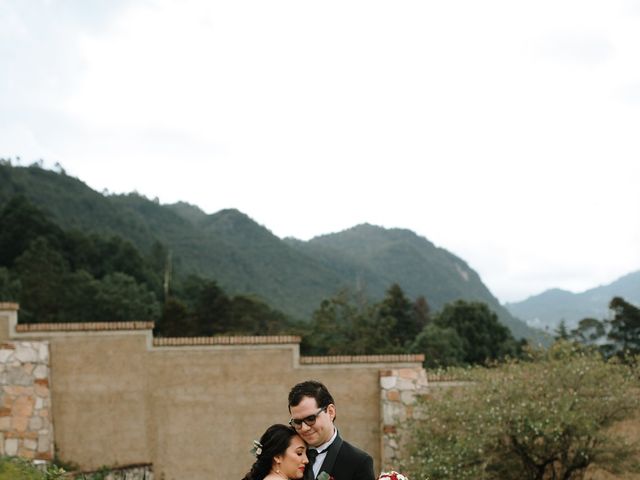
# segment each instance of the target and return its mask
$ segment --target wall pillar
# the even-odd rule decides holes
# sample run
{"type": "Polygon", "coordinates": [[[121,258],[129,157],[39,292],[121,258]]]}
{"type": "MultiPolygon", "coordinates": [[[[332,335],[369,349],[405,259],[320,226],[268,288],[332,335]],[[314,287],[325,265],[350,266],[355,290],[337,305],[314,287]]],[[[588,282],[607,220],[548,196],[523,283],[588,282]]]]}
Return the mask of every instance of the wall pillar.
{"type": "Polygon", "coordinates": [[[52,460],[54,455],[53,425],[51,415],[51,406],[49,356],[49,343],[45,341],[6,341],[0,341],[0,455],[17,456],[29,459],[52,460]]]}
{"type": "Polygon", "coordinates": [[[381,419],[381,455],[383,471],[398,469],[399,455],[399,436],[402,423],[412,418],[416,396],[426,393],[428,385],[426,372],[422,367],[416,368],[404,368],[380,371],[381,419]]]}
{"type": "Polygon", "coordinates": [[[6,302],[0,302],[0,342],[13,338],[15,334],[15,327],[17,323],[17,318],[19,307],[18,303],[6,302]]]}

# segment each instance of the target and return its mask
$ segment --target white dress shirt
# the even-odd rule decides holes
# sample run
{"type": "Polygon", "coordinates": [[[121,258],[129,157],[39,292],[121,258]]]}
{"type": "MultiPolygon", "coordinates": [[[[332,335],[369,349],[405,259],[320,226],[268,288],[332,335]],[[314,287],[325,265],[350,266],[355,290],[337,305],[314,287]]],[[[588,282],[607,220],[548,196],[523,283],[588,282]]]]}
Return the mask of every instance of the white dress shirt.
{"type": "Polygon", "coordinates": [[[321,465],[326,457],[328,448],[333,442],[337,435],[337,430],[334,426],[334,433],[330,440],[316,448],[319,452],[312,467],[313,469],[313,477],[316,478],[320,472],[321,465]]]}

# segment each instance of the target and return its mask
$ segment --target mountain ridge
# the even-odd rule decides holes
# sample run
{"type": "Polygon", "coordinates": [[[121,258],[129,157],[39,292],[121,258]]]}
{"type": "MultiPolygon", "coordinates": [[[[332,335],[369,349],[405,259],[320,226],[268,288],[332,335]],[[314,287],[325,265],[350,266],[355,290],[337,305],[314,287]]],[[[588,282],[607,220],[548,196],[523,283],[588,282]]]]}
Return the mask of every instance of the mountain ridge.
{"type": "Polygon", "coordinates": [[[608,284],[601,285],[576,293],[557,288],[548,289],[539,294],[531,296],[520,302],[505,303],[505,307],[514,315],[528,323],[531,327],[554,330],[563,320],[568,328],[575,328],[580,320],[587,318],[605,319],[609,316],[608,306],[610,301],[613,297],[618,296],[635,305],[640,305],[640,270],[626,274],[608,284]]]}
{"type": "Polygon", "coordinates": [[[157,240],[171,249],[177,272],[193,273],[215,279],[224,289],[234,294],[250,293],[296,318],[308,318],[324,299],[334,295],[341,289],[363,290],[372,301],[380,300],[391,283],[399,283],[409,297],[424,295],[433,309],[439,309],[447,302],[459,299],[485,302],[513,332],[516,337],[536,337],[538,333],[513,317],[498,301],[465,261],[408,229],[387,229],[366,223],[339,232],[317,236],[307,241],[288,238],[282,239],[244,213],[230,207],[209,215],[196,206],[183,202],[165,205],[135,193],[120,195],[106,195],[94,191],[78,179],[36,167],[14,167],[0,164],[0,205],[14,194],[25,194],[32,202],[48,211],[63,228],[73,228],[120,236],[131,241],[143,251],[148,251],[157,240]]]}

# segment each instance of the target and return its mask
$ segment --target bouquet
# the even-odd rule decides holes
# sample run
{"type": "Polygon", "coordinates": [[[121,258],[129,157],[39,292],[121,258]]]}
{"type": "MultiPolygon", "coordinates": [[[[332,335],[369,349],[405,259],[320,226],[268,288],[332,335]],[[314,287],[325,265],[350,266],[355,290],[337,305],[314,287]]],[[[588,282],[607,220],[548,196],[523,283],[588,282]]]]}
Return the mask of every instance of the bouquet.
{"type": "Polygon", "coordinates": [[[408,480],[408,478],[401,474],[395,471],[392,471],[388,472],[382,472],[378,478],[378,480],[408,480]]]}

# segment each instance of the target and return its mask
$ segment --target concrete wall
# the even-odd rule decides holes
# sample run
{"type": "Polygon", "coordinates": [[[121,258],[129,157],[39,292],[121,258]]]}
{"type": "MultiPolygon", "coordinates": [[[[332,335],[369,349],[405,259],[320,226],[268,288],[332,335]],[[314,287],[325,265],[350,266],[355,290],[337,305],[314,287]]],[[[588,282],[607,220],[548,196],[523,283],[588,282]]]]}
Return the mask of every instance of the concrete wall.
{"type": "Polygon", "coordinates": [[[337,408],[337,425],[343,437],[372,454],[378,471],[383,464],[380,371],[421,369],[422,356],[405,355],[356,357],[300,357],[298,337],[217,337],[194,339],[152,339],[150,323],[97,324],[15,325],[17,316],[11,314],[11,306],[0,304],[0,328],[3,314],[10,339],[43,340],[50,344],[52,405],[55,428],[55,443],[61,459],[78,463],[84,469],[93,469],[101,466],[151,462],[156,476],[165,480],[227,478],[242,478],[254,460],[248,450],[270,424],[288,422],[287,395],[291,385],[307,379],[319,379],[331,389],[337,408]]]}

